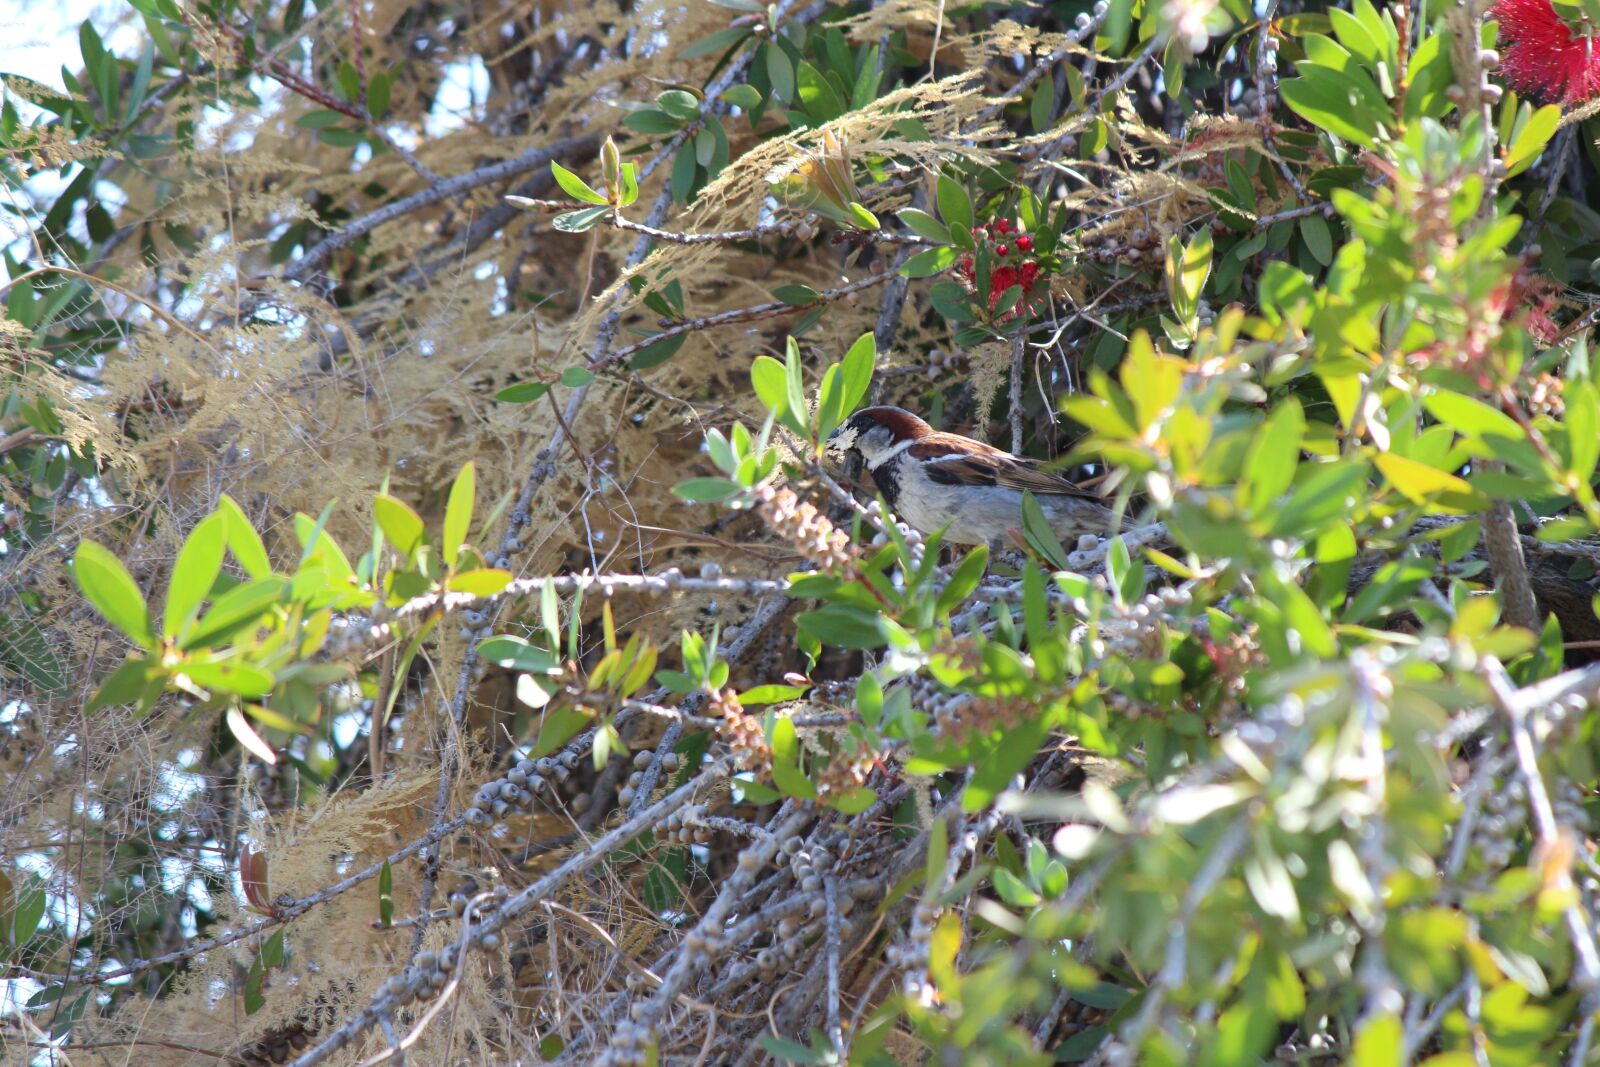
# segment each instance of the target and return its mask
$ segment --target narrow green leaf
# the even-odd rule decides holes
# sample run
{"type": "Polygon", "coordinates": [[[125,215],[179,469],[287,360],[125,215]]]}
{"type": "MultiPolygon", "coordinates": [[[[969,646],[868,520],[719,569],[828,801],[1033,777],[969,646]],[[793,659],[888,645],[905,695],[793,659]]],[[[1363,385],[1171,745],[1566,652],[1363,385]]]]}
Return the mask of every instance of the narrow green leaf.
{"type": "Polygon", "coordinates": [[[970,199],[964,187],[948,175],[940,174],[936,183],[936,199],[941,217],[949,229],[956,230],[969,231],[973,224],[973,211],[970,199]]]}
{"type": "Polygon", "coordinates": [[[761,93],[750,85],[741,83],[731,87],[722,93],[722,98],[731,105],[746,111],[752,110],[760,105],[762,101],[761,93]]]}
{"type": "Polygon", "coordinates": [[[557,215],[552,221],[552,227],[563,232],[578,233],[587,232],[613,209],[608,206],[586,208],[557,215]]]}
{"type": "Polygon", "coordinates": [[[550,388],[549,384],[541,382],[521,382],[505,388],[495,393],[495,400],[504,403],[527,403],[537,400],[546,394],[550,388]]]}
{"type": "Polygon", "coordinates": [[[1070,570],[1065,548],[1032,493],[1024,490],[1022,503],[1023,535],[1028,544],[1057,570],[1070,570]]]}
{"type": "Polygon", "coordinates": [[[905,278],[918,278],[927,277],[941,273],[954,265],[961,251],[952,244],[923,250],[910,257],[902,264],[899,273],[905,278]]]}
{"type": "Polygon", "coordinates": [[[258,698],[271,691],[275,679],[271,672],[239,659],[233,658],[186,662],[179,669],[179,673],[185,675],[195,684],[214,693],[226,693],[248,698],[258,698]]]}
{"type": "Polygon", "coordinates": [[[174,639],[195,614],[211,590],[221,569],[229,519],[219,510],[200,522],[189,535],[178,554],[169,583],[163,619],[163,634],[174,639]]]}
{"type": "Polygon", "coordinates": [[[800,284],[790,284],[776,287],[772,292],[773,298],[792,306],[805,306],[816,302],[820,297],[817,291],[808,286],[800,284]]]}
{"type": "Polygon", "coordinates": [[[390,863],[386,858],[378,876],[378,892],[379,922],[382,927],[386,928],[391,927],[394,909],[392,872],[390,863]]]}
{"type": "Polygon", "coordinates": [[[1030,104],[1030,120],[1035,132],[1043,132],[1050,128],[1055,105],[1056,89],[1053,73],[1047,72],[1038,83],[1030,104]]]}
{"type": "Polygon", "coordinates": [[[240,565],[252,579],[260,579],[271,575],[271,563],[262,540],[242,508],[229,495],[221,494],[217,511],[225,517],[227,545],[240,565]]]}
{"type": "Polygon", "coordinates": [[[869,390],[877,356],[875,336],[872,332],[863,333],[852,345],[841,363],[843,390],[843,415],[847,416],[855,410],[869,390]]]}
{"type": "Polygon", "coordinates": [[[145,601],[141,592],[129,573],[112,553],[95,542],[83,540],[74,557],[73,576],[81,591],[103,617],[125,635],[144,648],[153,650],[156,646],[145,601]]]}
{"type": "Polygon", "coordinates": [[[409,557],[425,540],[425,528],[422,520],[413,509],[403,502],[383,492],[374,498],[373,508],[375,519],[385,536],[403,556],[409,557]]]}
{"type": "Polygon", "coordinates": [[[580,177],[553,160],[550,165],[552,173],[557,183],[566,194],[579,202],[591,204],[607,204],[606,198],[592,188],[580,177]]]}
{"type": "Polygon", "coordinates": [[[180,648],[187,651],[225,640],[238,628],[257,620],[274,606],[290,584],[282,577],[268,576],[235,587],[215,599],[210,609],[188,630],[180,644],[180,648]]]}
{"type": "Polygon", "coordinates": [[[950,237],[949,228],[930,214],[915,208],[905,208],[897,213],[897,217],[915,234],[925,239],[941,244],[949,243],[950,237]]]}

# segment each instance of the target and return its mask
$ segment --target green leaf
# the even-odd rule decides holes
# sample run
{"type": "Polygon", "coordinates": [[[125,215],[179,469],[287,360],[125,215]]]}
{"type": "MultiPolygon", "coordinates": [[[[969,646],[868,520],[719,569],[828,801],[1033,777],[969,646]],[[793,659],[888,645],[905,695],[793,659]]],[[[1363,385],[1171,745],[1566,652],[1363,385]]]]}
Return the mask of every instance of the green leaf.
{"type": "Polygon", "coordinates": [[[219,510],[200,522],[185,541],[177,557],[168,587],[163,620],[163,634],[174,639],[194,615],[211,590],[221,569],[228,522],[228,518],[219,510]]]}
{"type": "Polygon", "coordinates": [[[931,215],[916,208],[904,208],[897,213],[897,217],[915,234],[925,239],[941,244],[950,243],[950,229],[931,215]]]}
{"type": "Polygon", "coordinates": [[[877,217],[860,203],[852,201],[848,205],[850,216],[857,228],[869,231],[877,231],[882,227],[877,217]]]}
{"type": "Polygon", "coordinates": [[[712,33],[693,42],[679,53],[679,59],[691,59],[722,52],[752,36],[750,29],[744,26],[734,26],[712,33]]]}
{"type": "Polygon", "coordinates": [[[531,753],[533,758],[539,758],[561,748],[590,723],[590,716],[569,705],[546,711],[541,720],[536,742],[531,753]]]}
{"type": "MultiPolygon", "coordinates": [[[[988,559],[988,549],[982,545],[971,551],[956,568],[938,598],[935,609],[941,614],[948,613],[963,603],[979,585],[986,571],[988,559]]],[[[1038,508],[1036,500],[1033,507],[1038,508]]]]}
{"type": "Polygon", "coordinates": [[[156,646],[146,603],[137,585],[118,559],[104,547],[92,541],[84,540],[80,544],[74,558],[73,576],[83,594],[106,620],[137,644],[152,651],[156,646]]]}
{"type": "Polygon", "coordinates": [[[550,165],[552,173],[557,183],[568,196],[580,202],[591,204],[607,204],[606,198],[592,188],[582,179],[553,160],[550,165]]]}
{"type": "Polygon", "coordinates": [[[833,603],[797,616],[796,625],[802,632],[812,635],[825,644],[836,648],[865,649],[881,647],[888,642],[880,614],[851,604],[833,603]]]}
{"type": "Polygon", "coordinates": [[[867,787],[856,787],[856,788],[832,792],[828,796],[825,801],[828,806],[846,815],[856,815],[868,809],[877,799],[877,791],[867,787]]]}
{"type": "Polygon", "coordinates": [[[1023,883],[1016,875],[1002,867],[993,870],[991,878],[996,890],[1004,901],[1012,907],[1035,907],[1043,901],[1040,895],[1023,883]]]}
{"type": "Polygon", "coordinates": [[[800,428],[797,432],[803,437],[809,436],[809,426],[806,424],[810,413],[806,402],[803,381],[801,359],[798,344],[792,336],[787,341],[785,364],[785,381],[787,413],[800,428]]]}
{"type": "Polygon", "coordinates": [[[843,394],[842,416],[847,416],[855,410],[869,390],[877,356],[875,336],[871,331],[863,334],[849,348],[841,364],[841,375],[843,394]]]}
{"type": "Polygon", "coordinates": [[[1029,545],[1057,570],[1069,570],[1067,552],[1053,528],[1044,515],[1042,509],[1031,492],[1024,490],[1022,503],[1023,535],[1029,545]]]}
{"type": "Polygon", "coordinates": [[[766,70],[775,98],[792,104],[796,98],[796,76],[794,66],[785,51],[777,43],[769,42],[764,45],[766,70]]]}
{"type": "Polygon", "coordinates": [[[504,403],[529,403],[542,397],[550,390],[550,385],[542,382],[522,382],[502,389],[495,394],[495,400],[504,403]]]}
{"type": "Polygon", "coordinates": [[[485,662],[501,668],[530,673],[548,675],[558,672],[561,668],[561,662],[555,653],[531,644],[524,639],[513,635],[499,635],[484,640],[478,645],[479,656],[485,662]]]}
{"type": "Polygon", "coordinates": [[[15,606],[0,616],[0,663],[25,677],[47,698],[62,693],[73,684],[66,667],[42,629],[22,606],[15,606]]]}
{"type": "Polygon", "coordinates": [[[768,684],[754,687],[739,694],[740,705],[746,707],[761,706],[794,700],[804,695],[808,687],[802,686],[768,684]]]}
{"type": "Polygon", "coordinates": [[[694,95],[684,90],[672,89],[660,93],[656,99],[657,105],[671,117],[685,123],[697,120],[701,115],[701,103],[694,95]]]}
{"type": "Polygon", "coordinates": [[[239,564],[253,580],[268,577],[271,573],[271,564],[263,542],[241,507],[229,495],[221,494],[217,511],[223,515],[226,523],[226,542],[239,564]]]}
{"type": "Polygon", "coordinates": [[[269,576],[237,586],[215,598],[210,609],[188,631],[180,644],[180,649],[189,650],[207,646],[211,641],[227,639],[236,628],[258,619],[276,604],[290,583],[282,577],[269,576]]]}
{"type": "Polygon", "coordinates": [[[781,419],[788,410],[786,372],[784,364],[770,356],[757,356],[751,367],[751,379],[753,388],[765,407],[777,417],[781,419]]]}
{"type": "Polygon", "coordinates": [[[10,943],[19,947],[28,942],[40,928],[46,912],[47,898],[45,881],[37,875],[30,873],[27,881],[28,889],[20,894],[11,915],[10,943]]]}
{"type": "Polygon", "coordinates": [[[693,190],[697,171],[697,160],[693,145],[689,143],[681,147],[674,159],[670,182],[674,198],[678,202],[687,203],[693,190]]]}
{"type": "Polygon", "coordinates": [[[586,232],[608,214],[612,209],[608,206],[587,208],[557,215],[552,221],[553,228],[563,232],[574,233],[586,232]]]}
{"type": "Polygon", "coordinates": [[[1302,77],[1283,81],[1280,85],[1280,95],[1290,108],[1313,125],[1344,139],[1368,148],[1376,148],[1375,132],[1378,124],[1373,109],[1364,99],[1360,89],[1346,72],[1336,72],[1324,67],[1308,65],[1302,67],[1302,77]]]}
{"type": "Polygon", "coordinates": [[[1198,231],[1185,247],[1175,234],[1169,242],[1166,266],[1167,283],[1170,302],[1180,321],[1188,324],[1197,312],[1201,294],[1212,267],[1213,240],[1208,226],[1198,231]]]}
{"type": "Polygon", "coordinates": [[[689,479],[674,486],[673,493],[682,499],[694,503],[714,503],[721,502],[740,490],[740,485],[725,478],[707,478],[689,479]]]}
{"type": "Polygon", "coordinates": [[[377,884],[378,896],[379,924],[384,928],[389,928],[392,924],[394,908],[392,871],[390,863],[386,858],[380,871],[377,884]]]}
{"type": "Polygon", "coordinates": [[[776,288],[771,292],[774,298],[786,304],[793,306],[804,306],[814,303],[820,299],[818,292],[810,287],[800,284],[788,284],[776,288]]]}
{"type": "Polygon", "coordinates": [[[1351,1067],[1400,1067],[1406,1060],[1404,1049],[1404,1031],[1402,1023],[1398,1016],[1392,1013],[1386,1013],[1367,1020],[1356,1036],[1350,1061],[1351,1067]]]}
{"type": "Polygon", "coordinates": [[[1331,229],[1325,218],[1319,213],[1314,213],[1301,220],[1300,227],[1302,237],[1308,249],[1316,260],[1324,266],[1331,264],[1333,257],[1333,241],[1331,229]]]}
{"type": "Polygon", "coordinates": [[[560,382],[563,386],[571,388],[579,388],[593,383],[596,379],[596,375],[585,367],[579,366],[573,366],[563,371],[560,377],[560,382]]]}
{"type": "Polygon", "coordinates": [[[968,232],[973,225],[973,211],[971,201],[964,187],[948,175],[939,174],[936,184],[936,199],[940,215],[950,230],[960,229],[968,232]]]}
{"type": "Polygon", "coordinates": [[[178,672],[185,675],[195,684],[214,693],[226,693],[248,698],[259,698],[272,690],[275,676],[269,671],[238,659],[215,659],[184,662],[178,672]]]}
{"type": "Polygon", "coordinates": [[[1433,392],[1423,398],[1423,407],[1436,419],[1464,436],[1497,436],[1520,440],[1526,435],[1514,419],[1480,400],[1463,394],[1449,391],[1433,392]]]}
{"type": "Polygon", "coordinates": [[[319,130],[334,126],[348,118],[344,113],[330,109],[316,109],[301,115],[296,121],[296,125],[302,128],[319,130]]]}
{"type": "Polygon", "coordinates": [[[388,111],[394,75],[390,73],[378,73],[373,75],[369,81],[367,96],[367,109],[373,120],[381,119],[388,111]]]}
{"type": "Polygon", "coordinates": [[[844,419],[843,404],[844,400],[840,365],[834,363],[824,374],[818,393],[816,439],[824,442],[844,419]]]}
{"type": "Polygon", "coordinates": [[[1276,499],[1289,489],[1298,466],[1305,423],[1303,411],[1297,398],[1289,396],[1278,404],[1253,442],[1246,458],[1244,476],[1240,484],[1241,496],[1252,514],[1263,515],[1276,499]]]}
{"type": "Polygon", "coordinates": [[[1053,73],[1047,71],[1037,85],[1030,103],[1030,120],[1035,132],[1043,132],[1050,128],[1055,104],[1056,88],[1053,73]]]}
{"type": "Polygon", "coordinates": [[[745,111],[750,111],[761,105],[762,99],[760,92],[750,85],[741,83],[733,86],[723,92],[722,97],[726,102],[745,111]]]}
{"type": "Polygon", "coordinates": [[[799,1043],[776,1035],[764,1029],[757,1038],[758,1045],[776,1059],[805,1067],[820,1067],[834,1061],[799,1043]]]}
{"type": "Polygon", "coordinates": [[[359,72],[351,61],[347,59],[340,62],[336,75],[340,90],[345,100],[351,103],[356,103],[360,101],[361,77],[359,72]]]}
{"type": "Polygon", "coordinates": [[[1473,494],[1472,488],[1465,480],[1424,463],[1391,453],[1379,453],[1374,458],[1374,463],[1396,489],[1413,503],[1422,504],[1441,494],[1468,496],[1473,494]]]}
{"type": "Polygon", "coordinates": [[[651,136],[658,136],[676,133],[683,124],[663,111],[654,108],[629,113],[623,120],[624,126],[637,132],[651,136]]]}
{"type": "Polygon", "coordinates": [[[137,658],[126,661],[104,679],[85,709],[87,715],[105,707],[114,707],[137,702],[147,706],[158,696],[165,682],[165,674],[152,658],[137,658]]]}
{"type": "Polygon", "coordinates": [[[509,571],[493,568],[482,568],[455,574],[448,581],[446,587],[449,591],[485,597],[497,595],[508,587],[513,579],[509,571]]]}
{"type": "Polygon", "coordinates": [[[921,278],[938,274],[946,270],[955,263],[960,254],[960,250],[951,244],[924,250],[910,257],[902,265],[899,272],[905,278],[921,278]]]}
{"type": "Polygon", "coordinates": [[[389,542],[405,557],[409,557],[425,540],[425,528],[422,520],[413,509],[403,502],[385,493],[381,493],[374,498],[373,509],[376,522],[389,542]]]}
{"type": "Polygon", "coordinates": [[[975,318],[970,295],[966,289],[956,282],[942,282],[933,286],[929,293],[930,301],[937,312],[952,323],[970,322],[975,318]]]}
{"type": "Polygon", "coordinates": [[[1568,384],[1565,392],[1565,415],[1571,454],[1571,470],[1581,481],[1588,482],[1593,476],[1597,460],[1600,460],[1600,393],[1592,381],[1584,380],[1568,384]]]}
{"type": "Polygon", "coordinates": [[[1513,177],[1529,167],[1535,162],[1559,127],[1562,111],[1560,106],[1552,104],[1539,108],[1518,128],[1505,155],[1506,179],[1513,177]]]}
{"type": "Polygon", "coordinates": [[[817,125],[840,117],[847,109],[845,101],[838,91],[816,67],[809,62],[803,61],[798,64],[796,71],[796,90],[799,104],[817,125]]]}
{"type": "Polygon", "coordinates": [[[644,370],[667,362],[679,351],[688,338],[688,333],[681,332],[650,344],[638,351],[629,361],[628,366],[634,370],[644,370]]]}

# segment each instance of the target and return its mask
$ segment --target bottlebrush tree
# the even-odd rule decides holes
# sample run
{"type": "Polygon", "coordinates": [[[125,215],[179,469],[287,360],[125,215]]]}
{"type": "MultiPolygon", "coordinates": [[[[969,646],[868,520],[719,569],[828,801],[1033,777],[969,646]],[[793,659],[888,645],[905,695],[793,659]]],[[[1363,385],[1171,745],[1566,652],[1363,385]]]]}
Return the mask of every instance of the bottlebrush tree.
{"type": "Polygon", "coordinates": [[[8,1062],[751,1064],[1595,1064],[1600,988],[1596,807],[1600,399],[1588,346],[1600,303],[1595,7],[1589,0],[1317,5],[1287,0],[1065,0],[1044,6],[727,0],[586,4],[131,0],[84,23],[58,85],[4,75],[0,167],[8,186],[0,415],[0,1035],[8,1062]],[[1014,541],[971,548],[910,527],[826,441],[856,409],[878,403],[1042,461],[1098,491],[1123,528],[1065,542],[1025,497],[1014,541]]]}

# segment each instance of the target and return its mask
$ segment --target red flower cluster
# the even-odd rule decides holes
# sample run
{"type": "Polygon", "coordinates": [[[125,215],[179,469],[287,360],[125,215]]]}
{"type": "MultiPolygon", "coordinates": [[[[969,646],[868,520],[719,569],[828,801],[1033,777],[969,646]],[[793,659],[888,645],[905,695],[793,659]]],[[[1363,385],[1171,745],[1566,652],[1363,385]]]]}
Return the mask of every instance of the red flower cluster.
{"type": "Polygon", "coordinates": [[[1600,40],[1569,23],[1553,6],[1550,0],[1497,0],[1492,13],[1498,22],[1504,56],[1500,71],[1506,82],[1520,93],[1537,96],[1545,100],[1573,103],[1588,99],[1600,91],[1600,40]]]}
{"type": "MultiPolygon", "coordinates": [[[[1047,286],[1039,284],[1040,265],[1032,256],[1034,245],[1033,238],[1021,230],[1019,224],[1006,219],[1000,219],[986,225],[972,228],[971,233],[974,240],[980,247],[986,247],[992,252],[993,260],[989,276],[988,310],[993,313],[1004,293],[1013,286],[1021,287],[1022,296],[1015,308],[1001,316],[1002,321],[1013,318],[1044,297],[1047,286]]],[[[976,268],[974,256],[966,256],[958,268],[970,287],[976,285],[976,268]]]]}

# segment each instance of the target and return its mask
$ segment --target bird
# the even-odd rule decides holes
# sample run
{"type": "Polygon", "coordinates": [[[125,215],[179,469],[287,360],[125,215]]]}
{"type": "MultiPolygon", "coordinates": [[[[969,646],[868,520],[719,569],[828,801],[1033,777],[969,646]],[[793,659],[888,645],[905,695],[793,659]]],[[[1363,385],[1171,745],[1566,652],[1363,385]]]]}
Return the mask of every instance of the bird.
{"type": "Polygon", "coordinates": [[[1021,544],[1023,491],[1031,492],[1057,536],[1070,548],[1084,533],[1105,536],[1120,528],[1113,513],[1096,495],[1061,476],[1044,469],[1040,461],[1015,455],[965,436],[936,430],[914,413],[896,406],[872,406],[857,411],[833,432],[826,443],[828,452],[843,455],[856,452],[886,501],[900,518],[924,535],[942,533],[943,543],[969,545],[1021,544]]]}

